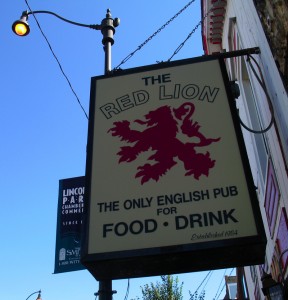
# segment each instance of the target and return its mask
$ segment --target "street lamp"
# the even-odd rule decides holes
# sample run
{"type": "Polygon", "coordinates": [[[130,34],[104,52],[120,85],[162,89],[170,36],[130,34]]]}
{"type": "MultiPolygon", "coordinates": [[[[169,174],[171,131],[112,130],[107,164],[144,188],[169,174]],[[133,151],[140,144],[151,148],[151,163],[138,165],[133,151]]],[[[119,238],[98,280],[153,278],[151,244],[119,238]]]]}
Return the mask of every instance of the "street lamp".
{"type": "Polygon", "coordinates": [[[37,293],[38,293],[38,295],[36,299],[37,300],[41,300],[41,290],[34,292],[27,297],[26,300],[27,300],[33,295],[37,293]]]}
{"type": "MultiPolygon", "coordinates": [[[[76,22],[66,19],[59,15],[53,12],[49,11],[42,10],[36,11],[24,11],[21,16],[19,20],[15,21],[12,26],[12,29],[15,34],[19,36],[27,36],[30,32],[30,28],[28,23],[28,19],[29,15],[33,15],[42,13],[52,15],[64,21],[73,25],[84,27],[97,30],[100,30],[103,36],[102,43],[104,45],[105,59],[105,66],[104,71],[106,75],[111,70],[111,47],[114,43],[114,39],[115,27],[119,26],[120,22],[119,18],[112,19],[111,13],[109,9],[107,9],[106,18],[103,19],[100,25],[96,24],[92,25],[84,24],[76,22]]],[[[112,280],[99,281],[99,300],[112,300],[112,295],[116,292],[112,290],[112,280]]],[[[40,290],[38,296],[36,300],[41,300],[41,292],[40,290]]],[[[35,292],[29,296],[26,300],[31,296],[38,292],[35,292]]]]}
{"type": "Polygon", "coordinates": [[[111,47],[114,43],[114,39],[115,27],[119,26],[121,20],[118,18],[113,19],[109,9],[107,9],[106,18],[102,20],[101,25],[95,24],[84,24],[72,21],[65,18],[53,12],[49,11],[42,10],[36,11],[23,11],[20,20],[15,21],[12,25],[12,29],[15,34],[19,36],[27,36],[30,32],[30,28],[28,23],[28,19],[29,15],[33,15],[42,13],[43,14],[49,14],[54,16],[66,22],[74,25],[88,28],[96,30],[100,30],[103,36],[102,43],[104,45],[105,57],[105,74],[111,71],[111,47]]]}
{"type": "Polygon", "coordinates": [[[280,273],[281,278],[280,279],[281,282],[277,282],[272,278],[271,274],[267,274],[266,272],[263,272],[263,276],[261,277],[262,285],[262,291],[265,296],[267,296],[268,300],[282,300],[286,299],[287,295],[287,284],[284,277],[284,274],[281,263],[281,260],[284,254],[288,252],[288,248],[281,253],[281,254],[277,262],[279,267],[280,273]]]}
{"type": "Polygon", "coordinates": [[[19,20],[15,21],[12,26],[12,29],[15,34],[19,36],[25,36],[29,34],[30,30],[30,29],[27,19],[28,21],[28,12],[26,11],[27,12],[23,12],[19,20]]]}
{"type": "Polygon", "coordinates": [[[263,272],[263,276],[261,277],[262,285],[262,291],[264,295],[265,296],[269,299],[267,300],[284,300],[283,289],[283,287],[281,283],[277,282],[272,278],[271,274],[267,274],[266,272],[263,272]]]}

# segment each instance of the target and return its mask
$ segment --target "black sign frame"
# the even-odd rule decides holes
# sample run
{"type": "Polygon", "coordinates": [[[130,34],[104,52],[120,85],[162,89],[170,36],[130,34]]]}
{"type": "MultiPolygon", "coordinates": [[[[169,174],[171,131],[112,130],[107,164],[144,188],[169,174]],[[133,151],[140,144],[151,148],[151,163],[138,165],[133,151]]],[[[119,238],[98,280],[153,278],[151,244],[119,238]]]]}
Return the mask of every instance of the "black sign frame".
{"type": "Polygon", "coordinates": [[[91,81],[90,109],[87,154],[86,169],[86,182],[87,210],[85,214],[85,233],[82,240],[82,257],[81,262],[91,273],[98,280],[117,279],[152,276],[164,274],[173,274],[197,271],[241,266],[262,264],[264,261],[266,245],[266,238],[257,197],[239,121],[238,113],[236,107],[235,100],[232,94],[224,60],[218,57],[207,56],[190,59],[135,68],[133,69],[115,71],[108,75],[93,77],[91,81]],[[242,162],[250,197],[252,209],[257,230],[257,235],[229,240],[222,240],[205,242],[175,246],[157,247],[137,250],[118,251],[95,254],[88,254],[88,243],[89,231],[94,229],[89,228],[89,210],[91,202],[90,196],[91,182],[93,142],[94,130],[96,86],[97,80],[117,76],[121,76],[134,73],[153,70],[165,70],[165,68],[208,61],[211,60],[218,60],[219,62],[228,99],[231,113],[241,155],[242,162]]]}

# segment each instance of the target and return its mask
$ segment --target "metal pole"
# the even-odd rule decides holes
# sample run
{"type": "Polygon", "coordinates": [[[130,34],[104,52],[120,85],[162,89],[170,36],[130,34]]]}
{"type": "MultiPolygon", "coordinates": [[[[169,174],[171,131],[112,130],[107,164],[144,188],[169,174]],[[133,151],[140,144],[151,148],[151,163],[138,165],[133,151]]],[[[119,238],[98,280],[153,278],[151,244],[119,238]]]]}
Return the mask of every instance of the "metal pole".
{"type": "Polygon", "coordinates": [[[101,25],[101,32],[103,36],[102,43],[104,45],[105,57],[105,62],[104,73],[107,74],[111,71],[111,47],[114,43],[114,39],[115,27],[119,26],[120,22],[120,19],[118,18],[113,19],[111,15],[110,9],[107,9],[106,18],[102,20],[101,25]]]}
{"type": "Polygon", "coordinates": [[[112,290],[112,280],[101,280],[103,281],[99,281],[99,291],[93,295],[98,296],[99,296],[99,300],[112,300],[112,298],[113,294],[118,293],[114,290],[112,290]]]}
{"type": "Polygon", "coordinates": [[[105,64],[104,68],[105,74],[108,74],[109,71],[111,71],[111,63],[112,65],[111,58],[111,42],[106,42],[105,46],[104,44],[105,58],[105,64]]]}
{"type": "Polygon", "coordinates": [[[227,52],[217,53],[209,55],[208,56],[214,57],[225,58],[229,58],[241,56],[248,55],[257,54],[261,54],[260,49],[259,47],[255,47],[253,48],[248,48],[240,50],[231,51],[227,52]]]}
{"type": "MultiPolygon", "coordinates": [[[[111,48],[114,43],[114,39],[115,27],[119,26],[120,22],[120,19],[118,18],[113,19],[111,15],[110,9],[107,9],[106,18],[102,20],[101,25],[101,32],[103,36],[102,43],[104,46],[105,58],[104,73],[107,74],[111,71],[111,48]]],[[[112,295],[117,292],[112,290],[112,280],[101,280],[103,281],[99,281],[99,289],[98,293],[95,293],[96,296],[99,296],[99,300],[112,300],[112,295]]]]}

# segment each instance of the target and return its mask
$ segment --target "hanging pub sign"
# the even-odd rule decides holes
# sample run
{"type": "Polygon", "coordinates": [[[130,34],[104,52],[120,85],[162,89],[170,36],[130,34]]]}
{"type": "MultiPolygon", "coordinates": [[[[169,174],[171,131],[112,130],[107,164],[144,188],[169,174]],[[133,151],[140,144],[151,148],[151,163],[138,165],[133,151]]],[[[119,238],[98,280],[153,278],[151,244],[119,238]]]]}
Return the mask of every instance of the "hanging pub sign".
{"type": "Polygon", "coordinates": [[[137,277],[231,267],[263,263],[266,241],[252,177],[249,167],[234,100],[231,93],[223,59],[208,57],[165,63],[117,72],[111,75],[94,77],[91,82],[91,94],[86,172],[88,204],[86,214],[86,227],[82,255],[82,262],[97,280],[137,277]]]}
{"type": "Polygon", "coordinates": [[[85,202],[84,198],[85,190],[85,176],[59,180],[58,210],[57,217],[56,245],[55,254],[55,264],[54,273],[58,273],[74,271],[85,269],[85,267],[80,263],[81,255],[81,234],[84,208],[85,202]]]}

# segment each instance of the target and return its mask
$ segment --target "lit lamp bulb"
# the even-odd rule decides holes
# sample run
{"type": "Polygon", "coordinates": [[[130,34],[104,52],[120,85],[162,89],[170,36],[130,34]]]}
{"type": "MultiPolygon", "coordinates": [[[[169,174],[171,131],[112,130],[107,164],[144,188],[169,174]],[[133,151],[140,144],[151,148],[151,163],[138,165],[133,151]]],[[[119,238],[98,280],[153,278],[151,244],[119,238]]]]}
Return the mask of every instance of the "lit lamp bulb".
{"type": "Polygon", "coordinates": [[[23,13],[20,20],[14,22],[12,26],[12,29],[15,34],[19,36],[25,36],[29,34],[30,30],[30,29],[29,25],[27,21],[28,17],[27,13],[23,12],[23,13]]]}
{"type": "Polygon", "coordinates": [[[28,35],[27,34],[27,26],[24,25],[26,24],[21,23],[17,23],[16,25],[15,23],[14,31],[17,35],[22,36],[28,35]]]}

